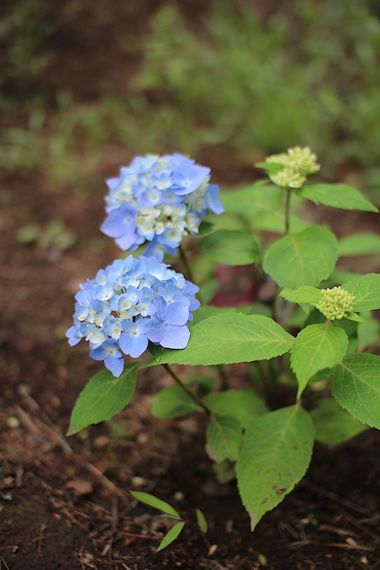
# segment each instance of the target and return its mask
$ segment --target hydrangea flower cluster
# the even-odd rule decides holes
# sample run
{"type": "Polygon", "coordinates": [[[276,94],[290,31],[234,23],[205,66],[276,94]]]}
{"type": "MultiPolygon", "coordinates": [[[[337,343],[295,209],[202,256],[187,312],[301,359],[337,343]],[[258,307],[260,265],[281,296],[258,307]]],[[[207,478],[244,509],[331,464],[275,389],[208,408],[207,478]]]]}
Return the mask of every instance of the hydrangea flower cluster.
{"type": "Polygon", "coordinates": [[[321,166],[317,163],[317,158],[315,154],[311,152],[310,148],[297,146],[289,149],[284,153],[268,156],[265,162],[283,165],[283,167],[280,171],[269,175],[270,179],[278,186],[282,187],[299,188],[305,183],[308,175],[318,172],[321,166]]]}
{"type": "Polygon", "coordinates": [[[210,211],[219,214],[223,212],[223,207],[219,199],[219,187],[210,183],[210,169],[197,164],[192,160],[179,154],[162,156],[150,155],[135,158],[128,167],[121,167],[119,177],[107,180],[109,192],[106,198],[106,210],[108,215],[101,227],[102,232],[114,239],[121,249],[134,251],[140,246],[148,242],[145,255],[154,255],[162,259],[164,253],[174,254],[177,250],[184,235],[197,235],[202,220],[210,211]]]}
{"type": "Polygon", "coordinates": [[[195,296],[199,288],[195,285],[154,257],[140,257],[139,259],[129,256],[125,259],[118,259],[106,268],[99,271],[95,278],[84,283],[76,295],[75,313],[73,318],[74,324],[67,330],[67,337],[71,347],[77,344],[84,338],[90,343],[90,355],[94,360],[104,361],[105,367],[111,371],[114,376],[120,376],[124,368],[123,353],[137,359],[147,349],[149,341],[163,347],[180,349],[186,347],[190,336],[187,324],[192,318],[192,313],[201,305],[195,296]]]}
{"type": "Polygon", "coordinates": [[[328,320],[339,320],[345,318],[352,312],[355,299],[355,297],[347,291],[342,286],[338,286],[333,288],[323,290],[321,298],[316,307],[328,320]]]}

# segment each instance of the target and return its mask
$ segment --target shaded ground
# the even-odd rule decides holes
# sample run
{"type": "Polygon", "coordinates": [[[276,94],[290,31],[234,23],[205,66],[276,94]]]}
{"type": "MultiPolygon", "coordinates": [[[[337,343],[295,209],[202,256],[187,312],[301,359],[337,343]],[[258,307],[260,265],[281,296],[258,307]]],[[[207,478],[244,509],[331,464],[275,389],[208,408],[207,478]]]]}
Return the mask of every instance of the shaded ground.
{"type": "MultiPolygon", "coordinates": [[[[70,322],[74,293],[80,283],[118,255],[112,243],[97,232],[103,215],[102,179],[111,174],[116,165],[130,160],[121,147],[111,145],[103,151],[107,157],[94,173],[92,194],[46,180],[43,173],[25,177],[1,173],[0,204],[1,249],[0,254],[0,385],[0,570],[109,568],[114,569],[184,568],[247,569],[257,568],[338,569],[376,568],[380,566],[379,455],[379,434],[369,431],[335,451],[316,446],[313,462],[305,480],[275,511],[267,515],[252,536],[248,519],[233,486],[217,484],[203,446],[201,417],[161,423],[149,417],[149,397],[169,381],[158,370],[140,375],[138,391],[130,407],[109,424],[92,427],[87,433],[67,440],[63,437],[75,398],[88,378],[97,370],[97,365],[88,359],[85,348],[68,349],[63,334],[70,322]],[[148,508],[134,503],[125,492],[137,488],[154,492],[180,510],[186,520],[194,521],[194,508],[201,507],[209,522],[209,534],[203,538],[193,523],[187,526],[183,535],[172,547],[158,555],[154,551],[168,524],[148,508]],[[21,243],[17,232],[31,221],[42,228],[52,220],[58,220],[75,233],[75,244],[64,253],[57,247],[21,243]]],[[[119,72],[122,65],[132,71],[139,58],[130,46],[119,47],[125,28],[113,28],[115,18],[105,9],[102,28],[86,11],[86,3],[70,2],[62,14],[57,34],[53,38],[62,48],[62,56],[45,78],[44,90],[70,85],[80,97],[91,99],[104,89],[114,89],[130,77],[119,72]],[[88,28],[75,27],[76,4],[88,28]],[[106,65],[113,55],[123,55],[113,59],[113,66],[106,65]],[[102,39],[113,29],[106,45],[102,39]],[[97,76],[102,69],[103,77],[97,84],[97,76]]],[[[223,146],[197,157],[213,167],[220,182],[229,183],[252,178],[254,169],[244,169],[223,146]]],[[[338,216],[330,213],[326,221],[339,221],[338,232],[346,233],[351,227],[375,229],[377,222],[374,217],[363,217],[353,214],[338,216]]],[[[132,3],[126,3],[121,21],[134,20],[136,31],[148,25],[143,13],[134,14],[132,3]]],[[[8,81],[5,88],[19,97],[37,85],[8,81]]],[[[239,368],[231,367],[231,376],[239,373],[239,368]]]]}

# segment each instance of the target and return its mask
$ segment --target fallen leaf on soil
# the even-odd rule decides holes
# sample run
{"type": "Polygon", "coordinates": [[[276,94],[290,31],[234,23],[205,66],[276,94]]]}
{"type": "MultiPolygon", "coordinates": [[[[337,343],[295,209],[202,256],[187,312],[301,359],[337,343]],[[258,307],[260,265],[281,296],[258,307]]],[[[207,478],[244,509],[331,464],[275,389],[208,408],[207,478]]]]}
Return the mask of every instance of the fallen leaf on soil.
{"type": "Polygon", "coordinates": [[[68,489],[73,490],[73,491],[77,496],[86,495],[90,494],[93,490],[93,486],[91,482],[79,479],[74,480],[70,481],[64,486],[68,489]]]}

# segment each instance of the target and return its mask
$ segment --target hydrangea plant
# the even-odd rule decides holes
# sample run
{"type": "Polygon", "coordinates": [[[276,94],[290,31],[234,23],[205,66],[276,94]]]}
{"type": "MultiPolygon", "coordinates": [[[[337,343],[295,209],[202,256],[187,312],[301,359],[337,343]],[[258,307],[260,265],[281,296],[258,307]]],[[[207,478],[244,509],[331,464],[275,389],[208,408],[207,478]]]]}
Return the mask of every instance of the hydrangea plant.
{"type": "MultiPolygon", "coordinates": [[[[308,178],[319,170],[316,156],[309,149],[296,147],[257,164],[268,175],[262,181],[222,194],[220,205],[217,187],[209,185],[210,171],[179,155],[139,157],[120,171],[120,177],[109,181],[108,216],[101,229],[127,250],[148,244],[144,256],[119,259],[84,284],[77,295],[74,323],[67,333],[71,345],[84,338],[89,342],[91,358],[104,361],[106,369],[93,376],[80,395],[71,416],[70,434],[111,417],[126,407],[135,390],[137,369],[163,365],[175,384],[158,392],[153,398],[152,414],[162,420],[192,414],[207,414],[206,450],[215,467],[215,476],[223,483],[235,479],[253,530],[266,512],[276,507],[306,474],[315,441],[333,447],[370,428],[380,428],[380,367],[378,322],[372,312],[380,308],[380,274],[359,275],[336,266],[339,258],[380,252],[380,239],[374,234],[354,234],[339,240],[324,223],[309,223],[302,214],[305,201],[345,210],[360,210],[374,216],[378,210],[359,191],[347,184],[310,183],[308,178]],[[211,300],[218,285],[213,275],[216,263],[228,265],[255,265],[262,283],[272,282],[272,295],[243,306],[229,307],[213,306],[211,300]],[[198,235],[201,221],[211,213],[198,239],[199,291],[197,285],[156,258],[155,254],[174,253],[181,245],[185,271],[190,267],[183,243],[188,236],[198,235]],[[246,374],[238,387],[231,388],[235,363],[246,363],[246,374]],[[280,407],[277,390],[287,394],[285,407],[280,407]],[[206,375],[192,372],[190,366],[207,367],[206,375]]],[[[146,495],[139,499],[168,513],[173,508],[146,495]]],[[[178,536],[184,525],[177,522],[171,538],[178,536]]]]}

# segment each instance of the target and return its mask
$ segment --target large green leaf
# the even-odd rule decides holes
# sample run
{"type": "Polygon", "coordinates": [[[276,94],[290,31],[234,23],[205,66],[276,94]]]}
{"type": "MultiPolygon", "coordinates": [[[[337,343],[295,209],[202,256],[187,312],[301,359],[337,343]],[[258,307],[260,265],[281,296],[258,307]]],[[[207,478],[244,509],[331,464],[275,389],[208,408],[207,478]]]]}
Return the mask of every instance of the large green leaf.
{"type": "Polygon", "coordinates": [[[322,204],[333,207],[349,210],[360,210],[364,211],[377,212],[377,208],[362,195],[358,190],[351,186],[346,184],[336,183],[338,184],[315,184],[307,185],[298,192],[298,195],[313,201],[318,204],[322,204]]]}
{"type": "Polygon", "coordinates": [[[259,258],[259,248],[257,242],[253,236],[245,232],[234,230],[223,229],[218,231],[213,232],[203,238],[200,243],[202,252],[213,259],[215,261],[229,265],[246,265],[254,263],[259,258]]]}
{"type": "Polygon", "coordinates": [[[209,456],[216,462],[221,462],[227,459],[234,461],[237,459],[241,442],[242,431],[242,427],[235,417],[220,415],[213,415],[210,420],[206,432],[206,450],[209,456]]]}
{"type": "Polygon", "coordinates": [[[337,257],[337,242],[335,237],[328,229],[321,226],[313,226],[303,231],[285,236],[272,244],[265,253],[263,268],[281,287],[297,288],[304,285],[318,286],[322,280],[326,279],[334,269],[337,257]]]}
{"type": "Polygon", "coordinates": [[[258,419],[248,428],[243,437],[243,443],[238,458],[236,471],[239,491],[243,502],[251,518],[251,526],[253,530],[264,514],[278,505],[300,480],[304,476],[311,459],[314,437],[314,428],[309,414],[299,406],[290,406],[265,415],[258,419]]]}
{"type": "Polygon", "coordinates": [[[226,364],[269,359],[287,353],[295,339],[272,319],[261,315],[247,315],[236,313],[224,313],[208,318],[199,322],[192,327],[188,346],[182,350],[160,349],[155,350],[155,358],[148,366],[166,363],[172,364],[209,365],[226,364]]]}
{"type": "Polygon", "coordinates": [[[132,364],[125,367],[124,371],[117,379],[107,370],[103,370],[91,378],[80,394],[73,409],[70,421],[70,426],[68,431],[68,435],[75,434],[89,425],[98,423],[109,419],[121,411],[129,402],[134,394],[136,382],[136,373],[138,364],[132,364]]]}
{"type": "Polygon", "coordinates": [[[380,430],[380,356],[362,353],[345,357],[343,361],[334,368],[330,375],[332,381],[331,385],[332,393],[337,402],[353,416],[362,422],[380,430]]]}
{"type": "Polygon", "coordinates": [[[250,218],[256,215],[260,211],[272,211],[281,209],[283,202],[283,191],[273,185],[266,184],[261,182],[260,184],[253,184],[246,186],[234,191],[221,192],[221,200],[225,208],[226,213],[238,214],[245,218],[250,218]]]}
{"type": "Polygon", "coordinates": [[[174,385],[163,389],[154,396],[152,404],[152,415],[160,419],[170,419],[191,413],[200,410],[200,408],[188,394],[178,385],[174,385]]]}
{"type": "Polygon", "coordinates": [[[318,304],[322,294],[321,290],[311,286],[304,286],[297,289],[290,289],[286,288],[281,291],[280,295],[287,300],[294,303],[303,304],[309,304],[314,305],[318,304]]]}
{"type": "Polygon", "coordinates": [[[204,403],[213,413],[221,415],[228,415],[232,416],[238,420],[242,427],[246,427],[256,419],[268,411],[264,401],[252,390],[239,390],[232,389],[219,392],[213,392],[204,397],[204,403]]]}
{"type": "Polygon", "coordinates": [[[358,234],[355,234],[342,238],[339,242],[338,250],[339,256],[358,256],[372,254],[380,254],[380,236],[376,234],[366,233],[362,233],[358,234]]]}
{"type": "Polygon", "coordinates": [[[247,305],[234,307],[224,307],[209,305],[204,305],[195,311],[193,315],[193,320],[189,324],[190,329],[199,322],[214,316],[218,315],[236,313],[241,313],[248,314],[252,312],[252,306],[247,305]]]}
{"type": "Polygon", "coordinates": [[[341,362],[346,352],[348,344],[348,337],[343,329],[328,322],[321,324],[313,324],[308,326],[301,331],[296,338],[291,350],[291,365],[296,375],[298,382],[298,398],[302,393],[311,377],[319,371],[325,368],[330,368],[341,362]]]}
{"type": "Polygon", "coordinates": [[[344,284],[344,288],[352,294],[355,298],[353,309],[355,311],[368,311],[380,308],[380,274],[373,274],[363,275],[348,281],[344,284]]]}
{"type": "Polygon", "coordinates": [[[316,431],[316,440],[327,445],[338,445],[366,430],[367,426],[355,419],[345,410],[341,407],[332,399],[327,399],[320,402],[317,408],[313,409],[311,413],[316,431]]]}

